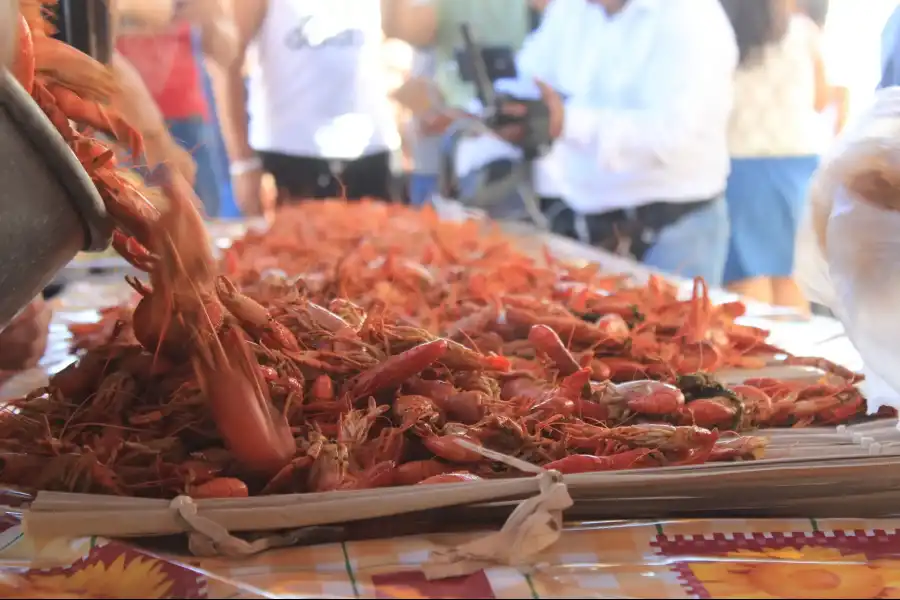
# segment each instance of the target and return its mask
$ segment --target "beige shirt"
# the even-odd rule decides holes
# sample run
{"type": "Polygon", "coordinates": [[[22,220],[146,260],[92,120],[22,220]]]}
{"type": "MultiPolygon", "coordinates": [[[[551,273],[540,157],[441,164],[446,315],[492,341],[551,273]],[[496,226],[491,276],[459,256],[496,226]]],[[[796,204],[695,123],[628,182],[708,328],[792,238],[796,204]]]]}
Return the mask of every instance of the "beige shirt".
{"type": "Polygon", "coordinates": [[[805,15],[792,18],[788,32],[782,40],[765,48],[758,59],[747,65],[739,67],[735,76],[734,105],[729,126],[729,149],[732,157],[797,156],[818,154],[825,142],[821,118],[815,110],[816,83],[813,49],[818,42],[819,30],[805,15]]]}

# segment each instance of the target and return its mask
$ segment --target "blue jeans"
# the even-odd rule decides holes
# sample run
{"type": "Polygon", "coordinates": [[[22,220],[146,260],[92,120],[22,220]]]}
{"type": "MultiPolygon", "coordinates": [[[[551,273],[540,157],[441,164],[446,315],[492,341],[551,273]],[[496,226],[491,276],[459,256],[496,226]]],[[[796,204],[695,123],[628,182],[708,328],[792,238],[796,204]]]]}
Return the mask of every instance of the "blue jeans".
{"type": "Polygon", "coordinates": [[[211,124],[206,122],[200,116],[191,118],[167,121],[169,131],[178,144],[192,154],[197,168],[194,189],[204,206],[208,217],[215,218],[219,216],[220,204],[220,183],[222,178],[219,161],[216,156],[214,132],[211,124]]]}
{"type": "Polygon", "coordinates": [[[409,192],[410,204],[413,206],[421,206],[427,203],[433,194],[437,191],[438,181],[438,177],[436,174],[416,173],[412,173],[409,178],[409,192]]]}
{"type": "Polygon", "coordinates": [[[233,193],[229,169],[230,164],[228,154],[222,135],[217,111],[217,107],[212,89],[211,81],[207,70],[203,68],[202,53],[198,47],[195,51],[201,66],[201,82],[208,102],[211,118],[212,140],[214,156],[219,166],[217,172],[220,193],[219,218],[232,218],[241,217],[241,213],[236,204],[233,193]]]}
{"type": "MultiPolygon", "coordinates": [[[[686,278],[703,277],[710,287],[721,286],[728,253],[729,235],[729,215],[724,197],[719,196],[679,218],[670,224],[656,231],[651,245],[640,253],[640,262],[651,269],[686,278]]],[[[542,208],[552,224],[553,231],[561,235],[579,239],[578,227],[575,222],[576,218],[570,209],[558,199],[542,199],[542,208]]],[[[591,240],[597,246],[609,249],[613,238],[591,240]]],[[[604,233],[593,232],[592,235],[613,235],[604,233]]]]}
{"type": "Polygon", "coordinates": [[[720,197],[708,205],[685,216],[659,232],[655,242],[644,255],[642,263],[652,268],[687,278],[702,277],[711,288],[721,286],[728,253],[730,231],[728,209],[724,198],[720,197]]]}

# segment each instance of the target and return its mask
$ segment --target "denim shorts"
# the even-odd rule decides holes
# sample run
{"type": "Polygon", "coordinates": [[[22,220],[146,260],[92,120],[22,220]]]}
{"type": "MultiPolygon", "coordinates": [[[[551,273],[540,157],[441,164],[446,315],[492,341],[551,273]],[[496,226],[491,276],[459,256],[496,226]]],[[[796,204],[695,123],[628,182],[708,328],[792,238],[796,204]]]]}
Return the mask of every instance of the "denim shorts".
{"type": "Polygon", "coordinates": [[[702,277],[710,287],[718,287],[722,285],[724,271],[728,253],[730,231],[728,210],[724,197],[719,197],[706,206],[690,213],[659,232],[654,243],[643,257],[643,263],[649,267],[668,273],[687,278],[702,277]]]}
{"type": "Polygon", "coordinates": [[[438,176],[435,174],[412,172],[409,177],[409,187],[408,192],[411,206],[421,206],[429,202],[433,194],[436,193],[438,185],[438,176]]]}
{"type": "Polygon", "coordinates": [[[725,283],[760,277],[791,277],[794,272],[796,237],[805,208],[810,181],[819,164],[818,156],[797,156],[791,157],[741,158],[732,160],[726,195],[731,225],[729,252],[725,270],[725,283]]]}

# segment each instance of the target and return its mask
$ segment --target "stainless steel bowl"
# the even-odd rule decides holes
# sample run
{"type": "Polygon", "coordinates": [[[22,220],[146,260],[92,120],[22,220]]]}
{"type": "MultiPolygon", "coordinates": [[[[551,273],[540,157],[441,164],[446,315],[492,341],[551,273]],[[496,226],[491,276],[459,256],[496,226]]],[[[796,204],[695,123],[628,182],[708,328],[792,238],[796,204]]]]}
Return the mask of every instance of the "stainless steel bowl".
{"type": "Polygon", "coordinates": [[[61,136],[30,96],[6,69],[0,69],[0,194],[0,327],[7,323],[38,294],[79,251],[97,251],[105,249],[109,243],[111,228],[103,203],[88,175],[61,136]]]}

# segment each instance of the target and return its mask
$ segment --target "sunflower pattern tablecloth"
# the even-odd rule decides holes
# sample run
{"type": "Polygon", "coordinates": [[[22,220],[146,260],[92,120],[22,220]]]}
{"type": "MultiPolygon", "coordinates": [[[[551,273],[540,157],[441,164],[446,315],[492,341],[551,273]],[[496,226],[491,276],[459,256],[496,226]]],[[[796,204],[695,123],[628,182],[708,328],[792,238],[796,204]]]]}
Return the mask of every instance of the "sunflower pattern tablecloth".
{"type": "Polygon", "coordinates": [[[740,520],[644,522],[608,522],[569,524],[560,542],[539,557],[527,573],[499,566],[464,577],[428,582],[418,568],[433,549],[470,539],[473,534],[440,534],[285,549],[265,553],[246,560],[163,557],[125,543],[94,538],[74,540],[32,540],[24,536],[16,519],[0,520],[0,569],[23,574],[45,593],[82,591],[91,597],[122,598],[560,598],[568,597],[689,598],[900,598],[900,519],[880,521],[856,520],[740,520]]]}

